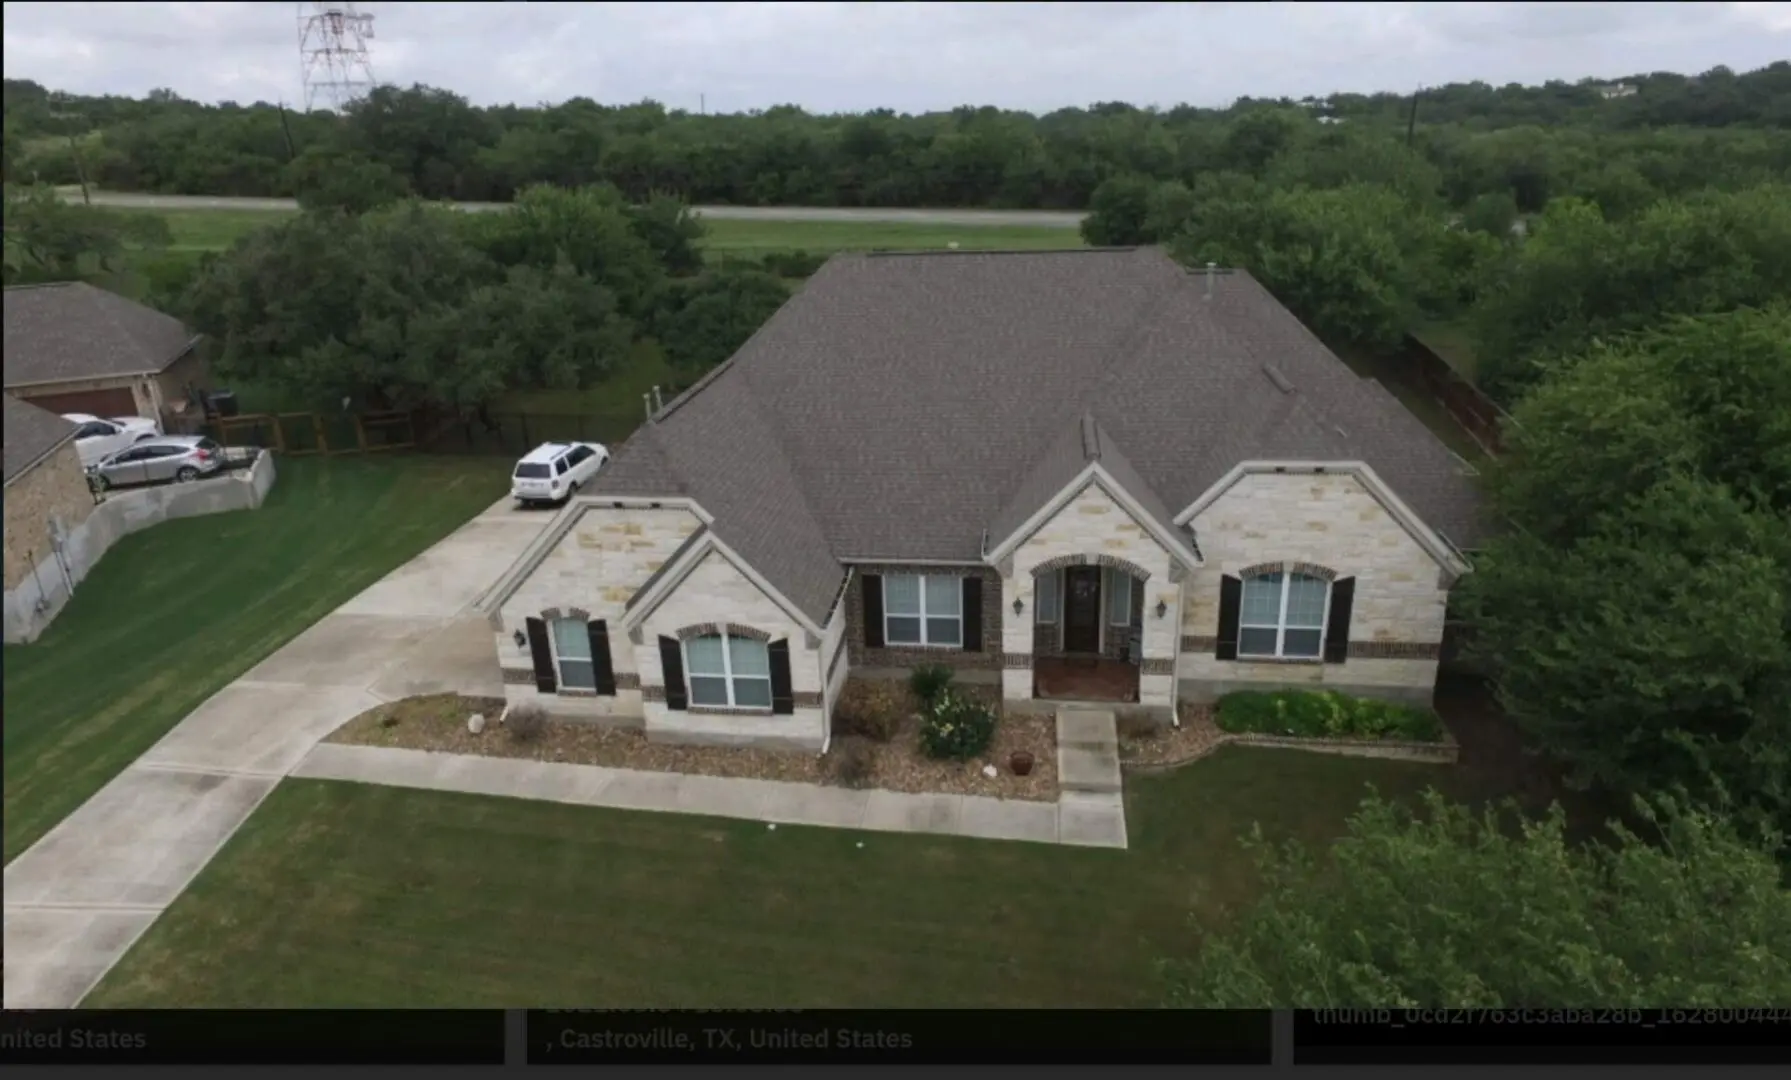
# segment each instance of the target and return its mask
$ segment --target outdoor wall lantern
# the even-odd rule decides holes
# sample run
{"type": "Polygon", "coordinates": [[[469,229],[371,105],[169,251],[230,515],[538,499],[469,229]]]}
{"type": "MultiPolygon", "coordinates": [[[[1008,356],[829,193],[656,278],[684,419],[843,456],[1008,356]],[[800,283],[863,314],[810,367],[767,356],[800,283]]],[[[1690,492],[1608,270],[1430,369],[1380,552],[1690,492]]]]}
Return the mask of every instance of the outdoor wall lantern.
{"type": "Polygon", "coordinates": [[[1166,601],[1159,599],[1156,609],[1156,614],[1159,619],[1164,618],[1167,612],[1167,606],[1166,601]]]}
{"type": "Polygon", "coordinates": [[[522,630],[518,629],[513,633],[513,639],[518,649],[521,650],[525,648],[527,644],[527,640],[526,636],[522,630]]]}
{"type": "Polygon", "coordinates": [[[1015,615],[1018,616],[1022,614],[1024,610],[1024,604],[1022,598],[1016,597],[1013,602],[1012,607],[1015,615]]]}

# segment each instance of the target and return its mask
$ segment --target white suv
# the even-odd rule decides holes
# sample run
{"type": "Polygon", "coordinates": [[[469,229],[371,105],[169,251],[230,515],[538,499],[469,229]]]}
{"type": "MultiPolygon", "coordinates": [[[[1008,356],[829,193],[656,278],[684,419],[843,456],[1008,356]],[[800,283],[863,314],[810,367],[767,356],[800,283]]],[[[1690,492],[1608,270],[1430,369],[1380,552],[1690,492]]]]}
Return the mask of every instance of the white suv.
{"type": "Polygon", "coordinates": [[[559,502],[575,494],[580,487],[596,475],[610,456],[605,446],[593,443],[545,443],[522,458],[513,470],[512,495],[521,505],[559,502]]]}

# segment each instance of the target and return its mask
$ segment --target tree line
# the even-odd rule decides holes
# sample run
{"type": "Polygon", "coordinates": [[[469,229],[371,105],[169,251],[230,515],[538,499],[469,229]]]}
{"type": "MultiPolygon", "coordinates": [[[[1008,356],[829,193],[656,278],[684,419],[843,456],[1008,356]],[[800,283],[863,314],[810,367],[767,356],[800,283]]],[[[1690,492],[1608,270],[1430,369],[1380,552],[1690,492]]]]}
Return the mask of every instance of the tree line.
{"type": "Polygon", "coordinates": [[[208,105],[158,90],[141,99],[60,94],[29,81],[5,81],[5,175],[14,181],[71,184],[84,180],[115,190],[225,196],[296,196],[320,163],[349,155],[387,172],[398,190],[433,200],[508,201],[527,186],[612,184],[633,200],[668,191],[697,204],[1084,208],[1101,183],[1120,174],[1193,184],[1208,174],[1229,172],[1264,177],[1275,161],[1304,157],[1349,163],[1407,146],[1429,166],[1447,203],[1460,209],[1482,195],[1510,193],[1526,213],[1567,191],[1627,202],[1791,173],[1791,62],[1738,75],[1722,67],[1695,77],[1661,74],[1533,87],[1453,84],[1412,94],[1337,95],[1303,101],[1243,99],[1226,108],[1142,109],[1118,102],[1042,114],[969,106],[942,113],[817,115],[789,105],[732,115],[699,115],[653,102],[606,106],[581,97],[557,105],[476,107],[449,91],[423,86],[380,88],[342,114],[300,112],[271,103],[208,105]]]}

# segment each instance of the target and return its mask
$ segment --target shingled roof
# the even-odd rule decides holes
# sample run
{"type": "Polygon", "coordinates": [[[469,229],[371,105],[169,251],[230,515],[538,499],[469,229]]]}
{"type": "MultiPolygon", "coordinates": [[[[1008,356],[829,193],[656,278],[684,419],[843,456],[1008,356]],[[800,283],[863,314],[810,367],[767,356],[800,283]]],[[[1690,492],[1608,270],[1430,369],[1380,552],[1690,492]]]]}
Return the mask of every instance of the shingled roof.
{"type": "Polygon", "coordinates": [[[6,394],[4,400],[4,452],[4,483],[10,484],[75,435],[76,425],[51,412],[6,394]]]}
{"type": "Polygon", "coordinates": [[[1461,461],[1378,384],[1359,378],[1246,272],[1192,275],[1157,249],[1080,249],[1060,252],[953,252],[835,256],[723,366],[672,402],[623,446],[590,493],[692,495],[713,514],[715,531],[816,621],[825,620],[847,561],[979,561],[985,532],[996,542],[1096,458],[1155,517],[1166,521],[1243,460],[1363,460],[1431,526],[1462,547],[1479,536],[1476,493],[1461,461]]]}
{"type": "Polygon", "coordinates": [[[9,388],[79,380],[160,373],[189,350],[197,338],[179,320],[137,302],[81,281],[9,287],[4,290],[4,385],[9,388]]]}

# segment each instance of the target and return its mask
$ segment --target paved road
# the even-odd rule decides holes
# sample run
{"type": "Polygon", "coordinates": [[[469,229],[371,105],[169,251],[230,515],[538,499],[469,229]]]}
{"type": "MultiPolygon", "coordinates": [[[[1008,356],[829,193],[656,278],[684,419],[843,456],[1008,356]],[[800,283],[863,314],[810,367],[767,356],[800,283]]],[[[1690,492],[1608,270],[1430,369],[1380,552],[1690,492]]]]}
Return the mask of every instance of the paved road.
{"type": "MultiPolygon", "coordinates": [[[[719,220],[779,222],[902,223],[921,225],[1038,227],[1071,229],[1078,226],[1084,215],[1080,212],[1014,210],[696,206],[697,214],[719,220]]],[[[96,192],[91,201],[96,205],[138,209],[206,209],[248,211],[289,211],[297,209],[293,199],[195,196],[96,192]]],[[[503,209],[505,204],[487,203],[459,203],[458,208],[474,212],[503,209]]]]}
{"type": "Polygon", "coordinates": [[[502,693],[489,625],[469,609],[478,591],[498,577],[552,518],[549,514],[515,512],[506,498],[315,624],[200,706],[100,791],[4,868],[4,1006],[8,1008],[73,1008],[192,880],[275,786],[304,760],[318,741],[353,716],[385,702],[419,694],[451,692],[498,698],[502,693]]]}

